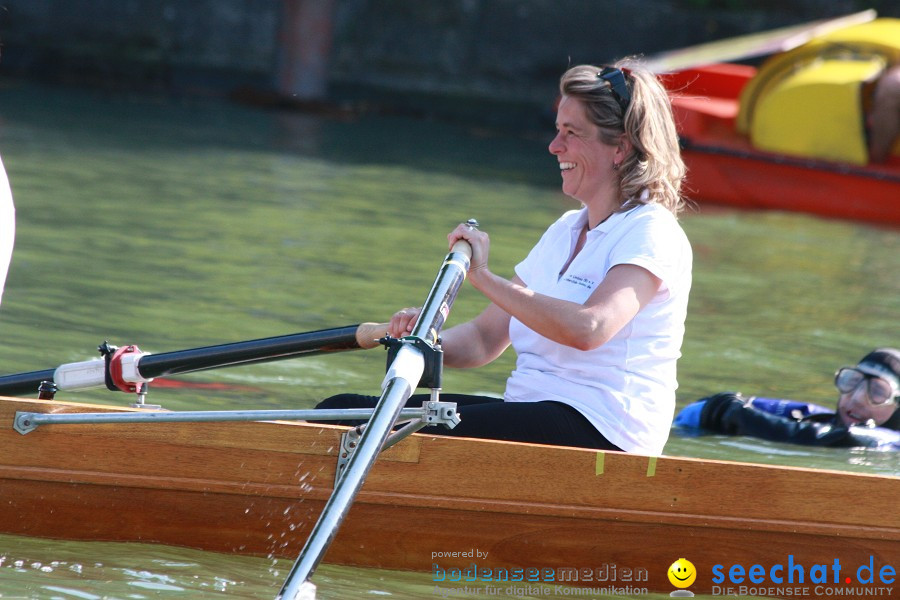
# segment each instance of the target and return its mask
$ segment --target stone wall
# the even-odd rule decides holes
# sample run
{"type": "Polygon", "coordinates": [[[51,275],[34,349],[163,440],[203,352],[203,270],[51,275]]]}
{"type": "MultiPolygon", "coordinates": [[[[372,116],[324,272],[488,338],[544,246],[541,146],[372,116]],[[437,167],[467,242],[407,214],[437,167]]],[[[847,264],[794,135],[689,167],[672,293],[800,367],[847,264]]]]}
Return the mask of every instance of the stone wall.
{"type": "MultiPolygon", "coordinates": [[[[487,103],[535,105],[554,95],[558,76],[569,63],[601,62],[632,54],[647,54],[731,36],[854,12],[875,6],[882,16],[900,16],[900,3],[831,0],[328,0],[334,6],[327,61],[327,100],[377,103],[403,110],[473,114],[487,103]]],[[[282,39],[292,39],[282,29],[286,3],[322,2],[315,0],[0,0],[1,76],[23,76],[84,85],[181,93],[227,93],[239,87],[271,92],[278,86],[282,39]]]]}
{"type": "Polygon", "coordinates": [[[0,73],[77,83],[115,87],[164,88],[189,84],[191,77],[197,77],[198,85],[223,86],[250,81],[265,83],[271,79],[272,61],[276,49],[279,0],[7,0],[0,0],[5,9],[0,16],[0,40],[3,44],[0,73]]]}

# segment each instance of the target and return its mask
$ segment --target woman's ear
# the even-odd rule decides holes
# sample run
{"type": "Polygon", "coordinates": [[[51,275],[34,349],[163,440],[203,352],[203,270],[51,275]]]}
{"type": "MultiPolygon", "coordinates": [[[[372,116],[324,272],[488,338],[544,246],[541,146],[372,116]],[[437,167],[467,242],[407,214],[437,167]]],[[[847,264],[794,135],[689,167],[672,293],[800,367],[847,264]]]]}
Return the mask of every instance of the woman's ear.
{"type": "Polygon", "coordinates": [[[619,135],[619,143],[617,146],[615,156],[615,163],[621,164],[631,153],[633,146],[631,142],[625,134],[619,135]]]}

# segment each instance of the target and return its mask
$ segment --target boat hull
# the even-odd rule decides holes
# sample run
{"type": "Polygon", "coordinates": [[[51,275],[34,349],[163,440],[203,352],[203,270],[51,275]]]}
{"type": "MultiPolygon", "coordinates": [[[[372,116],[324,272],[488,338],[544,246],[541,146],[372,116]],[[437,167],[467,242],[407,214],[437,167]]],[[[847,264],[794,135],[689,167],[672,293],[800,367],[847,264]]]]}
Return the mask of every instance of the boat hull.
{"type": "Polygon", "coordinates": [[[861,221],[892,227],[900,224],[900,157],[892,156],[886,164],[856,165],[762,151],[753,147],[747,138],[736,131],[740,92],[757,72],[754,68],[742,65],[715,64],[664,75],[662,80],[670,91],[684,159],[689,171],[684,192],[700,205],[715,204],[750,209],[764,209],[807,213],[823,217],[861,221]]]}
{"type": "MultiPolygon", "coordinates": [[[[772,564],[831,565],[837,560],[849,570],[865,565],[900,567],[900,517],[891,509],[900,493],[900,478],[670,457],[657,458],[550,446],[414,435],[381,455],[324,559],[329,563],[431,572],[436,585],[449,585],[454,574],[482,579],[499,571],[551,584],[574,574],[580,586],[616,585],[666,592],[674,590],[666,574],[670,565],[682,556],[694,564],[699,574],[690,591],[706,594],[714,590],[713,568],[772,564]]],[[[330,494],[343,427],[288,423],[202,423],[91,425],[45,425],[23,436],[11,428],[16,411],[50,412],[99,411],[110,407],[5,399],[0,402],[0,419],[10,425],[0,435],[0,532],[60,539],[153,542],[229,553],[296,558],[330,494]]]]}

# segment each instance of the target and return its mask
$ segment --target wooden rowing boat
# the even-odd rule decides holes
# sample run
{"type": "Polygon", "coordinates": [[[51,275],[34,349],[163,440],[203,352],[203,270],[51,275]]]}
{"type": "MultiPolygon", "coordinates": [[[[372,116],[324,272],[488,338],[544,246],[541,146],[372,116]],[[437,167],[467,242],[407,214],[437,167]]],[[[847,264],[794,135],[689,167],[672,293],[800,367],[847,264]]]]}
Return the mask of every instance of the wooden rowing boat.
{"type": "MultiPolygon", "coordinates": [[[[578,585],[632,587],[670,593],[674,589],[667,576],[669,565],[683,556],[697,568],[697,578],[690,591],[707,593],[714,590],[713,568],[720,564],[726,576],[733,565],[804,565],[808,578],[813,565],[832,566],[838,559],[850,578],[864,565],[900,567],[900,515],[893,509],[900,494],[900,477],[846,473],[671,457],[651,457],[528,444],[442,437],[420,432],[381,453],[324,559],[330,563],[430,572],[432,580],[463,573],[475,563],[481,579],[487,570],[531,568],[581,574],[578,585]]],[[[0,398],[0,507],[0,532],[57,539],[141,541],[252,555],[296,557],[332,490],[343,427],[282,422],[43,425],[24,436],[12,428],[16,413],[129,412],[138,410],[53,401],[0,398]]],[[[817,595],[809,583],[809,598],[817,595]]]]}
{"type": "Polygon", "coordinates": [[[882,19],[832,30],[786,53],[773,56],[759,67],[719,62],[680,69],[662,76],[670,94],[688,171],[687,194],[697,201],[745,208],[796,211],[827,217],[871,222],[891,226],[900,225],[900,147],[895,147],[895,154],[882,164],[867,163],[864,124],[863,110],[866,79],[874,76],[882,64],[900,61],[900,19],[882,19]],[[818,156],[805,150],[825,146],[815,137],[795,143],[796,151],[783,149],[794,144],[787,139],[804,131],[831,136],[835,154],[846,153],[846,157],[818,156]],[[842,94],[847,108],[825,108],[819,117],[814,108],[804,109],[800,102],[809,100],[809,107],[819,107],[842,94]],[[759,118],[761,102],[768,102],[770,122],[752,130],[751,114],[759,118]],[[775,103],[775,88],[782,92],[782,104],[775,103]],[[831,58],[839,48],[841,58],[831,58]]]}

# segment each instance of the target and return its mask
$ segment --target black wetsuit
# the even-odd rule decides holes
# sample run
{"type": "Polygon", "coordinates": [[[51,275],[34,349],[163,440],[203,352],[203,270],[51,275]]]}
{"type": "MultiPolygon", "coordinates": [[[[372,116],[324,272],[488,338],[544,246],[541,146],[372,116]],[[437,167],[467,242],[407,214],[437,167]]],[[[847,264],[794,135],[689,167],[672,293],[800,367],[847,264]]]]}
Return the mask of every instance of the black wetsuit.
{"type": "Polygon", "coordinates": [[[697,427],[721,434],[749,436],[775,441],[818,446],[841,447],[862,447],[900,451],[900,431],[891,427],[897,415],[882,427],[870,427],[861,425],[848,427],[841,423],[836,413],[817,405],[788,400],[767,398],[746,398],[734,392],[723,392],[705,398],[684,409],[689,412],[694,407],[692,418],[676,418],[676,424],[685,427],[697,427]],[[699,408],[699,422],[696,417],[699,408]]]}

